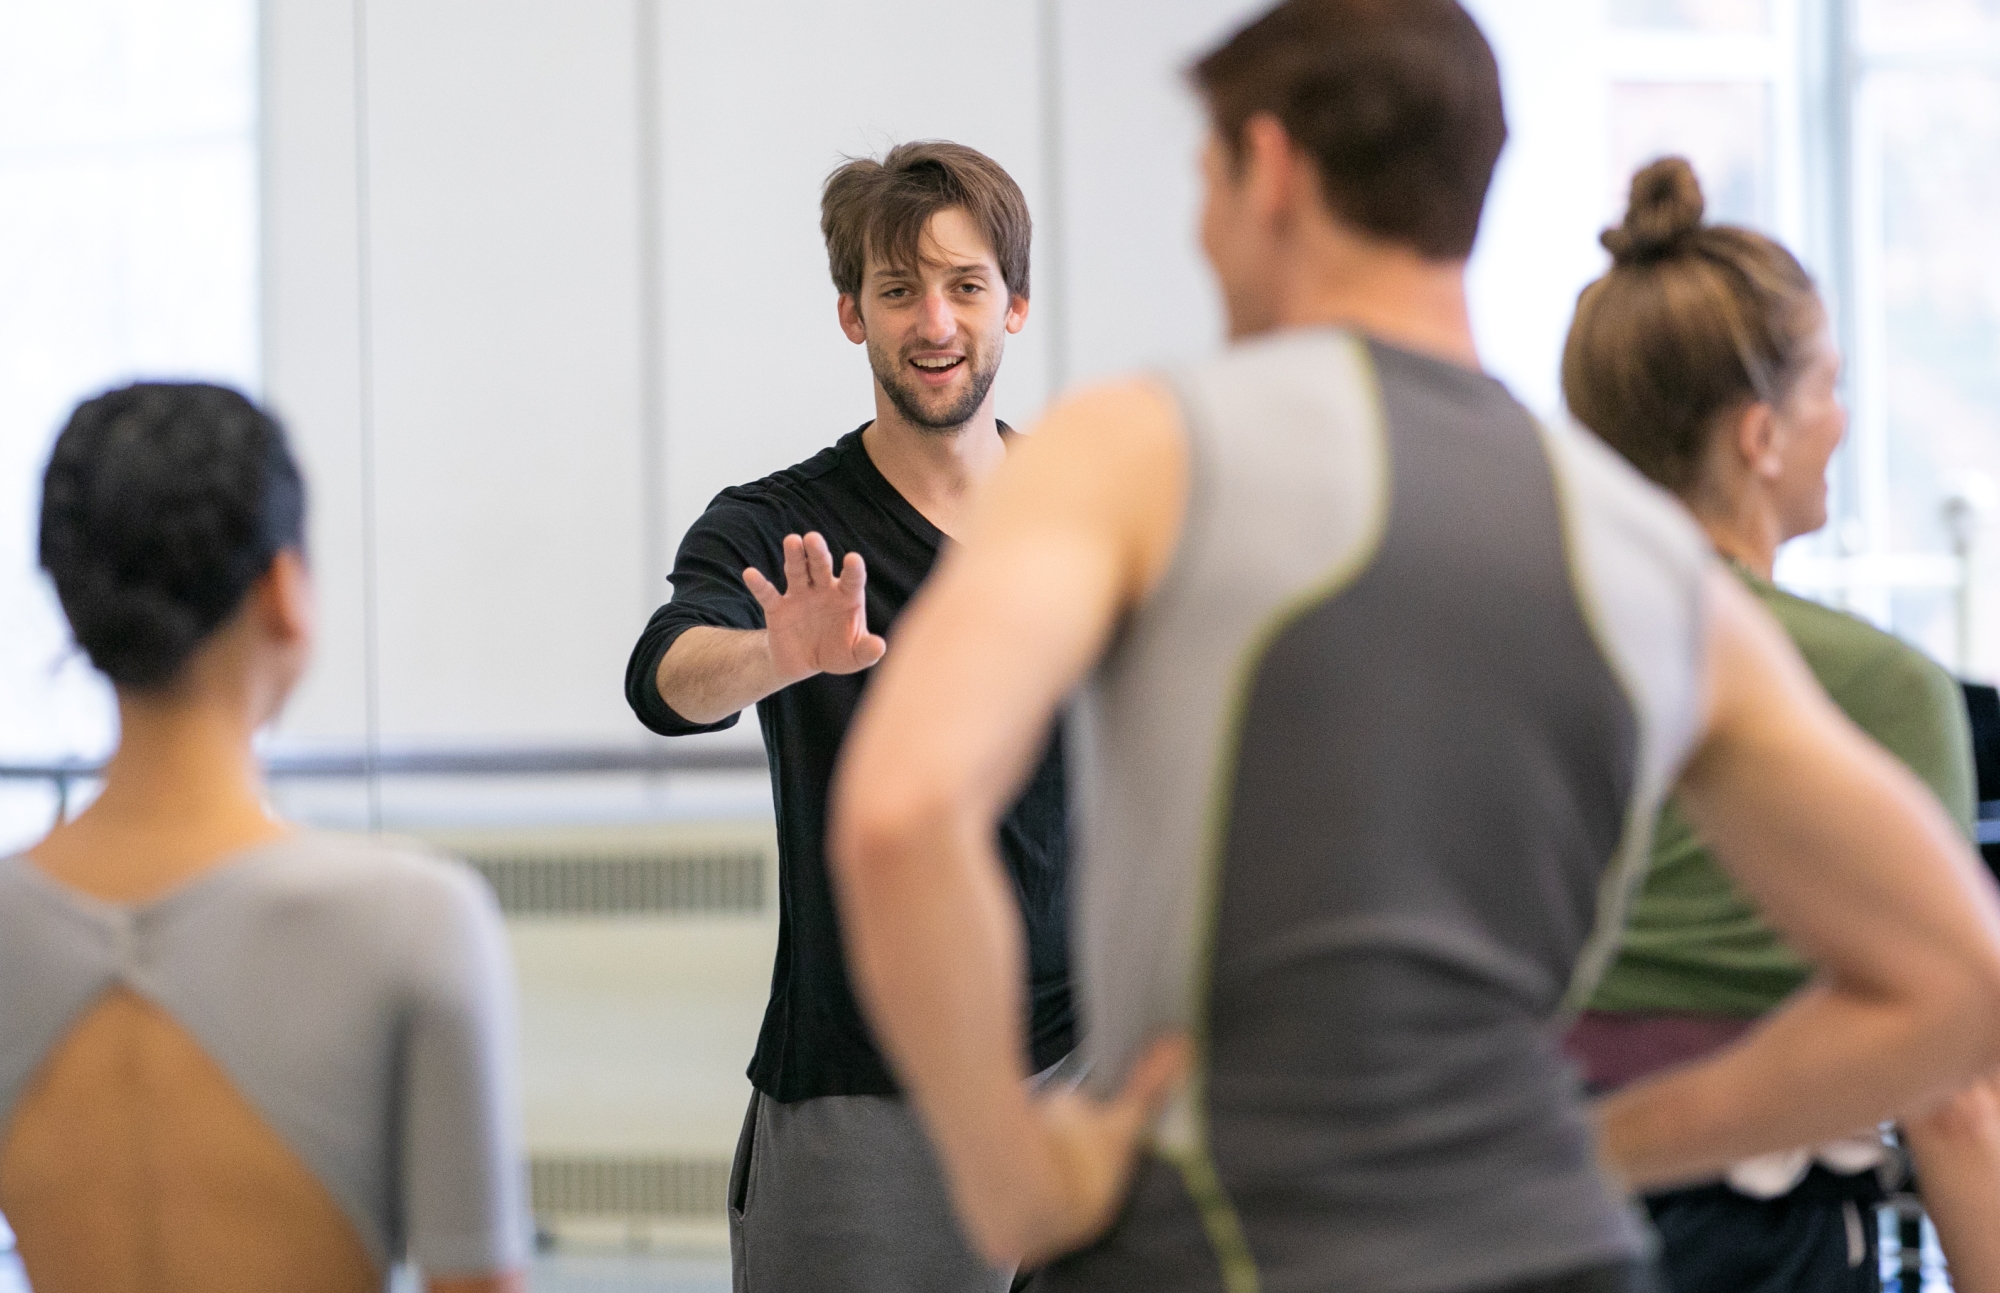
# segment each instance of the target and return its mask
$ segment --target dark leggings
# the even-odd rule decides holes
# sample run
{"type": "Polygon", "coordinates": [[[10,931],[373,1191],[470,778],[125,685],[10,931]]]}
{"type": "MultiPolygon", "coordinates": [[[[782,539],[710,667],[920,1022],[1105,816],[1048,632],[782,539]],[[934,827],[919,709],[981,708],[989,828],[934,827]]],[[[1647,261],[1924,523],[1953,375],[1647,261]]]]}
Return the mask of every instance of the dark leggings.
{"type": "Polygon", "coordinates": [[[1789,1194],[1768,1200],[1751,1199],[1718,1184],[1653,1196],[1646,1201],[1661,1241],[1659,1258],[1664,1286],[1673,1293],[1878,1293],[1880,1288],[1875,1208],[1882,1195],[1873,1173],[1841,1177],[1815,1165],[1805,1180],[1789,1194]]]}

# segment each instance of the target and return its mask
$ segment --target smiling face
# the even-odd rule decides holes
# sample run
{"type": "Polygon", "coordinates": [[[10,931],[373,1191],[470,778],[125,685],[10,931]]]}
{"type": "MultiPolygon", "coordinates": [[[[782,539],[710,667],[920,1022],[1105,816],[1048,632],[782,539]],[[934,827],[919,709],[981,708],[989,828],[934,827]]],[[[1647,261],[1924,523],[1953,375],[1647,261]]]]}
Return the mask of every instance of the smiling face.
{"type": "Polygon", "coordinates": [[[1028,300],[1010,294],[994,253],[976,224],[961,208],[939,210],[926,224],[917,265],[885,265],[870,252],[858,297],[840,297],[840,321],[850,340],[866,344],[875,382],[907,423],[923,432],[953,435],[986,407],[1009,333],[1018,332],[1027,317],[1028,300]]]}

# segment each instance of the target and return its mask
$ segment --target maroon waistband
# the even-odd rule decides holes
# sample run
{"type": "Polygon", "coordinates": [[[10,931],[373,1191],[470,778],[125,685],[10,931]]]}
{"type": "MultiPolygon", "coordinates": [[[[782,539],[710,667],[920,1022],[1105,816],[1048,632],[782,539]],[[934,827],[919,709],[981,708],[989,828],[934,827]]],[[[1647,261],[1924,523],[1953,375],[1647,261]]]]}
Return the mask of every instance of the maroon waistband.
{"type": "Polygon", "coordinates": [[[1757,1024],[1756,1018],[1680,1012],[1616,1013],[1584,1011],[1564,1038],[1564,1051],[1582,1067],[1587,1085],[1595,1092],[1614,1089],[1660,1070],[1698,1059],[1730,1044],[1757,1024]]]}

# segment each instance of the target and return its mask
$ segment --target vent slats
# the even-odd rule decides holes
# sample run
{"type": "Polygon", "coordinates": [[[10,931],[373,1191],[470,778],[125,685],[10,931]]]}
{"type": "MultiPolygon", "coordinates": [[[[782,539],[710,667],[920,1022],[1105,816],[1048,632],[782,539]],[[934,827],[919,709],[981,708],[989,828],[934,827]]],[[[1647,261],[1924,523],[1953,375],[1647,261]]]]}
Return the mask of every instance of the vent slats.
{"type": "Polygon", "coordinates": [[[730,1165],[728,1159],[534,1156],[530,1162],[532,1209],[537,1217],[712,1218],[725,1216],[730,1165]]]}
{"type": "Polygon", "coordinates": [[[674,913],[755,913],[763,910],[766,900],[766,863],[764,853],[754,848],[710,851],[645,854],[570,853],[523,856],[481,856],[468,850],[467,861],[484,876],[495,892],[503,913],[512,916],[605,916],[674,913]]]}

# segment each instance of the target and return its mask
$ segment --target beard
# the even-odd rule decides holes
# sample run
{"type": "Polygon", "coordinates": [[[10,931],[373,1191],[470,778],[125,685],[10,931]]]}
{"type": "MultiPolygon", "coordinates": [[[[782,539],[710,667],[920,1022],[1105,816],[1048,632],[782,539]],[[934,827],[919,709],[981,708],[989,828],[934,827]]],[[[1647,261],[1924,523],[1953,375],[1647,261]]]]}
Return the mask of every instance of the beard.
{"type": "Polygon", "coordinates": [[[997,375],[1001,350],[995,346],[990,359],[985,358],[985,347],[968,347],[963,364],[969,369],[969,381],[962,395],[954,397],[943,391],[930,392],[905,379],[906,367],[901,356],[890,356],[871,337],[866,347],[874,377],[902,417],[921,432],[943,436],[956,433],[980,410],[997,375]]]}

